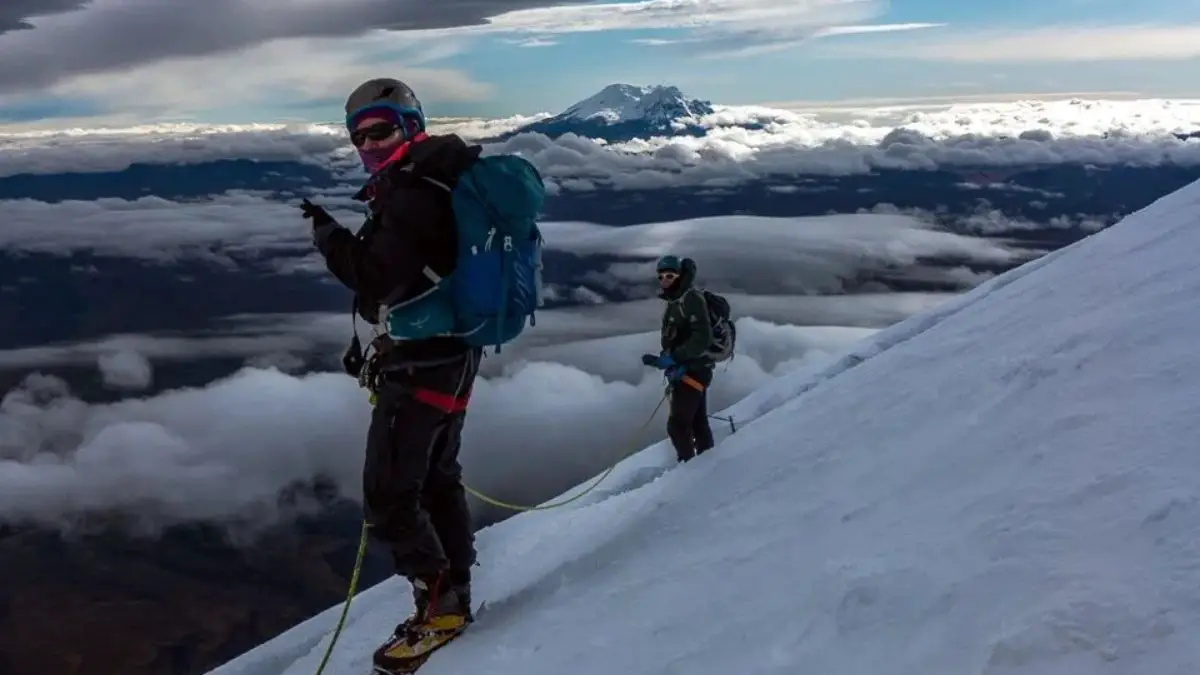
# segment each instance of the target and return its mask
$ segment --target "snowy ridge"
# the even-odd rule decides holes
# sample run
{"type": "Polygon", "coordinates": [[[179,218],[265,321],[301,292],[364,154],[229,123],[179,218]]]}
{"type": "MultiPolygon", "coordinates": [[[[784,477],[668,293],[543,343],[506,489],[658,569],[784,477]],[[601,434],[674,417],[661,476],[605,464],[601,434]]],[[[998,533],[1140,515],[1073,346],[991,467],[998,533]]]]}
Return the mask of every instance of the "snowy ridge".
{"type": "MultiPolygon", "coordinates": [[[[520,515],[480,533],[476,599],[492,607],[475,627],[421,670],[423,675],[475,672],[532,675],[643,673],[703,675],[796,673],[1032,675],[1036,673],[1189,675],[1200,671],[1200,564],[1200,463],[1193,448],[1200,424],[1200,353],[1194,347],[1194,300],[1200,289],[1193,253],[1200,245],[1200,184],[1193,184],[1085,240],[1004,274],[949,302],[878,333],[832,364],[782,378],[720,414],[734,414],[740,429],[694,463],[673,469],[663,442],[626,461],[603,493],[567,508],[520,515]]],[[[367,672],[371,649],[408,609],[407,583],[394,579],[358,596],[328,672],[367,672]]],[[[312,675],[339,610],[333,608],[215,671],[214,675],[312,675]]]]}
{"type": "Polygon", "coordinates": [[[683,135],[702,135],[707,133],[700,119],[715,112],[710,101],[687,98],[676,86],[637,86],[625,84],[614,84],[606,87],[598,93],[571,106],[561,113],[520,127],[500,135],[493,140],[500,141],[527,133],[535,133],[554,138],[569,134],[615,143],[640,138],[683,135]]]}
{"type": "Polygon", "coordinates": [[[637,86],[625,84],[614,84],[606,87],[596,94],[571,106],[556,118],[561,119],[590,120],[598,119],[608,124],[641,121],[657,126],[666,125],[681,119],[697,119],[701,116],[714,113],[710,102],[697,99],[687,99],[676,86],[637,86]]]}

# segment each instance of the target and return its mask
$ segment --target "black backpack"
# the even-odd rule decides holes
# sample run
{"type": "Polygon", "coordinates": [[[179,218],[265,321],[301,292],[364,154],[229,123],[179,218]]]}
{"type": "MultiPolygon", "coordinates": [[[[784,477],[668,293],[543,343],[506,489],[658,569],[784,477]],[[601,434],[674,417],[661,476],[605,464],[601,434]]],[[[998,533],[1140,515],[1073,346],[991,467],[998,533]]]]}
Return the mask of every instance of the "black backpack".
{"type": "Polygon", "coordinates": [[[709,321],[712,329],[713,339],[705,356],[717,363],[732,359],[736,344],[736,327],[731,317],[731,308],[727,299],[718,293],[703,289],[694,289],[702,295],[706,306],[709,321]]]}

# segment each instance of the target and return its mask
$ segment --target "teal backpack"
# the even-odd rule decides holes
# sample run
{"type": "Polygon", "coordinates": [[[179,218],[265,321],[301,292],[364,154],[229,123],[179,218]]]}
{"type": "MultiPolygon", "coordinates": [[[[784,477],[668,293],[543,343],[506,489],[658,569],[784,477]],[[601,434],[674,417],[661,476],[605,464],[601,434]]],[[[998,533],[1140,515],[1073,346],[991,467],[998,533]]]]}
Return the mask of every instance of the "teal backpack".
{"type": "Polygon", "coordinates": [[[450,193],[458,237],[457,265],[452,275],[442,278],[427,266],[423,273],[435,284],[423,294],[384,309],[383,322],[389,336],[398,342],[441,336],[459,337],[474,347],[494,346],[498,354],[502,345],[516,338],[527,325],[535,325],[535,310],[544,304],[542,289],[542,236],[536,222],[545,199],[545,184],[533,164],[516,154],[483,156],[460,175],[454,188],[426,176],[421,179],[450,193]]]}

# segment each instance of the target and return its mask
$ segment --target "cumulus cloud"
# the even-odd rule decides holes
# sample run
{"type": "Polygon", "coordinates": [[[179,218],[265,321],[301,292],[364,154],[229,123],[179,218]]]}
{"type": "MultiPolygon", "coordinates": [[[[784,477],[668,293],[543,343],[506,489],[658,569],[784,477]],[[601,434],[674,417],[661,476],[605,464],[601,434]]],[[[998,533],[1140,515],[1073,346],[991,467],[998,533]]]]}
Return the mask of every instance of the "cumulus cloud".
{"type": "MultiPolygon", "coordinates": [[[[316,373],[296,377],[276,370],[248,369],[202,388],[171,391],[152,397],[93,406],[69,394],[63,382],[44,375],[35,375],[0,401],[0,521],[66,525],[85,512],[135,513],[143,527],[191,520],[268,522],[283,515],[278,495],[282,488],[320,476],[335,483],[347,497],[359,497],[362,448],[369,414],[364,392],[344,374],[316,373]]],[[[665,413],[639,431],[662,394],[661,377],[640,365],[639,354],[657,349],[655,332],[628,332],[614,338],[548,346],[554,359],[512,358],[479,381],[465,435],[463,458],[466,480],[474,487],[506,500],[529,503],[547,499],[603,469],[618,456],[664,437],[665,413]]],[[[827,359],[872,329],[806,328],[739,319],[739,355],[719,372],[712,394],[714,411],[730,404],[773,377],[818,359],[827,359]]],[[[479,520],[486,522],[508,514],[476,504],[479,520]]]]}
{"type": "Polygon", "coordinates": [[[97,363],[104,385],[112,389],[136,391],[148,388],[152,382],[153,373],[151,364],[144,355],[133,349],[122,349],[100,354],[97,363]]]}
{"type": "Polygon", "coordinates": [[[627,260],[607,265],[602,283],[614,282],[655,292],[646,282],[653,277],[656,258],[667,253],[690,257],[698,261],[700,278],[713,287],[749,294],[839,294],[848,291],[847,284],[869,274],[919,264],[921,258],[942,257],[1013,266],[1028,258],[993,240],[969,237],[935,229],[932,223],[902,214],[844,214],[818,217],[776,218],[749,216],[723,216],[615,228],[585,223],[548,223],[544,229],[548,247],[582,255],[621,255],[627,260]]]}
{"type": "MultiPolygon", "coordinates": [[[[705,137],[660,137],[610,144],[568,134],[554,140],[540,134],[521,134],[502,143],[487,144],[487,152],[519,152],[533,161],[557,190],[620,189],[654,189],[664,187],[722,187],[771,178],[782,184],[797,176],[862,174],[881,169],[914,169],[1004,167],[1071,162],[1104,165],[1200,164],[1200,141],[1184,142],[1171,134],[1194,131],[1200,102],[1169,100],[1073,100],[1025,101],[939,106],[802,112],[752,106],[722,106],[700,121],[708,129],[705,137]]],[[[206,161],[219,157],[290,158],[328,166],[336,175],[348,178],[362,175],[338,128],[299,125],[261,130],[230,126],[157,127],[124,133],[32,132],[0,135],[0,156],[0,177],[26,172],[82,171],[94,166],[117,170],[134,162],[206,161]]],[[[484,124],[454,119],[452,129],[474,139],[518,124],[492,121],[484,124]]]]}
{"type": "MultiPolygon", "coordinates": [[[[187,204],[154,197],[144,197],[136,200],[106,199],[91,201],[67,201],[54,204],[29,200],[14,200],[6,205],[12,208],[11,227],[0,228],[0,248],[51,253],[89,251],[103,255],[133,257],[166,262],[185,256],[225,263],[231,253],[269,253],[281,255],[311,251],[311,225],[301,219],[297,206],[248,195],[228,194],[210,200],[187,204]]],[[[348,224],[362,221],[360,216],[331,208],[331,212],[348,224]]],[[[325,202],[331,205],[336,200],[331,198],[325,202]]]]}

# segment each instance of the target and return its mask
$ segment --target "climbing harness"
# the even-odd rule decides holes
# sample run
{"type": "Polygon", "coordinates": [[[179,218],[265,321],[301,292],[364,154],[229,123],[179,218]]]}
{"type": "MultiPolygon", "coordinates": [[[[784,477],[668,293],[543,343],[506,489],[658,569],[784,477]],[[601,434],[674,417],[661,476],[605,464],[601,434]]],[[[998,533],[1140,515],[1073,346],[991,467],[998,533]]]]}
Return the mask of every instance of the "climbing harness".
{"type": "MultiPolygon", "coordinates": [[[[685,374],[680,379],[681,382],[692,388],[702,392],[705,390],[705,386],[695,379],[690,376],[685,374]]],[[[707,418],[723,421],[729,424],[731,434],[736,432],[737,430],[733,416],[722,416],[708,413],[707,418]]],[[[669,380],[668,382],[664,398],[669,398],[671,394],[671,386],[669,380]]]]}
{"type": "Polygon", "coordinates": [[[697,380],[689,375],[684,374],[680,379],[681,382],[694,389],[701,392],[705,391],[705,386],[697,380]]]}

